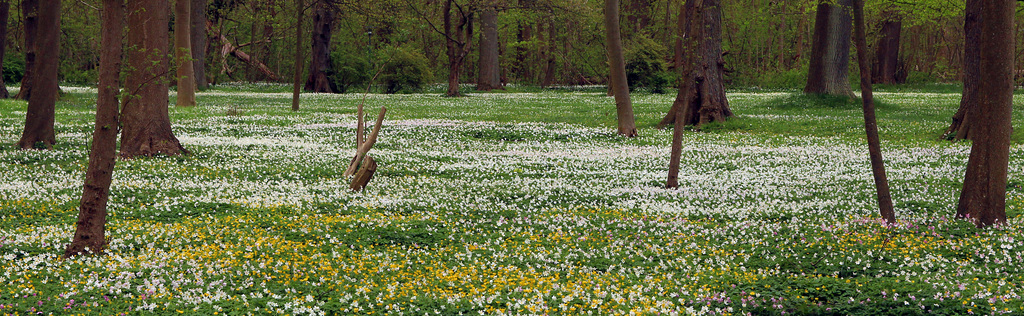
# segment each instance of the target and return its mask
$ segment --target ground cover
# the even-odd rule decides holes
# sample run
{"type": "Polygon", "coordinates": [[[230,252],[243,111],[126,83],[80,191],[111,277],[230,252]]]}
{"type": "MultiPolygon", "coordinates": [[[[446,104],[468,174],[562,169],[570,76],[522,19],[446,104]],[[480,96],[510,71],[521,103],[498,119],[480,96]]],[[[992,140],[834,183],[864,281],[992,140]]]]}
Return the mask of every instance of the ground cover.
{"type": "Polygon", "coordinates": [[[615,136],[613,101],[596,90],[476,94],[451,100],[433,94],[369,95],[369,107],[388,105],[389,117],[375,150],[381,168],[365,192],[351,193],[342,173],[354,151],[354,106],[361,95],[304,95],[303,112],[291,113],[287,90],[264,86],[256,94],[239,87],[200,93],[197,108],[171,109],[176,134],[193,155],[119,161],[112,190],[108,255],[60,261],[59,256],[71,238],[85,165],[94,97],[88,89],[68,89],[58,108],[58,144],[53,151],[14,150],[24,117],[24,102],[0,100],[0,166],[0,314],[108,314],[152,312],[163,314],[582,314],[871,314],[1024,314],[1022,209],[1024,205],[1024,151],[1018,134],[1011,153],[1008,226],[981,231],[952,218],[969,147],[937,140],[958,103],[958,94],[925,91],[878,93],[880,125],[900,226],[886,229],[877,219],[858,103],[798,96],[790,92],[739,92],[728,94],[738,118],[685,136],[679,190],[663,190],[671,133],[651,128],[671,103],[672,95],[637,95],[634,100],[642,136],[631,140],[615,136]]]}

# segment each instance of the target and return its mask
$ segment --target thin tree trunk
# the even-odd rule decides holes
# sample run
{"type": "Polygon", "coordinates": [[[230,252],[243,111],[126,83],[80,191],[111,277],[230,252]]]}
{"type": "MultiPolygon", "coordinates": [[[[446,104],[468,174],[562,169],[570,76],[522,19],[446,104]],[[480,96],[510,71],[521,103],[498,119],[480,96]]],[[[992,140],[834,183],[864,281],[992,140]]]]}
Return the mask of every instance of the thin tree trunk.
{"type": "Polygon", "coordinates": [[[964,30],[965,37],[963,88],[959,109],[952,118],[951,124],[947,129],[943,136],[948,139],[957,140],[972,139],[972,122],[977,121],[972,117],[975,107],[981,102],[978,89],[981,79],[981,20],[982,14],[980,0],[966,0],[964,30]]]}
{"type": "Polygon", "coordinates": [[[175,5],[175,43],[174,47],[176,59],[176,64],[177,94],[176,105],[185,107],[196,106],[195,95],[196,85],[193,64],[191,60],[192,55],[191,40],[191,0],[176,0],[175,5]]]}
{"type": "Polygon", "coordinates": [[[685,2],[681,1],[677,18],[677,30],[675,35],[674,48],[674,69],[678,72],[682,72],[684,60],[684,40],[686,35],[684,31],[686,27],[686,17],[685,2]]]}
{"type": "Polygon", "coordinates": [[[209,85],[206,76],[206,50],[208,46],[207,23],[207,0],[191,0],[192,2],[190,6],[191,12],[190,20],[191,24],[191,32],[190,36],[191,44],[191,51],[195,82],[198,89],[203,90],[207,89],[209,85]]]}
{"type": "Polygon", "coordinates": [[[481,41],[479,50],[478,77],[476,89],[480,91],[488,91],[496,89],[502,89],[500,77],[499,42],[498,35],[498,11],[493,7],[487,7],[481,13],[481,41]]]}
{"type": "Polygon", "coordinates": [[[101,49],[97,106],[95,124],[89,159],[74,237],[71,243],[65,250],[64,257],[68,258],[81,253],[100,253],[106,247],[105,229],[109,191],[112,180],[112,175],[115,165],[116,141],[118,130],[118,99],[122,49],[122,36],[124,12],[124,0],[103,0],[101,49]]]}
{"type": "Polygon", "coordinates": [[[978,122],[984,122],[972,126],[973,142],[957,210],[957,217],[972,220],[978,228],[1006,223],[1005,203],[1010,141],[1013,91],[1014,47],[1014,26],[1015,2],[1008,0],[993,0],[971,3],[981,6],[980,25],[980,73],[985,75],[984,80],[980,80],[978,86],[979,103],[974,112],[978,122]]]}
{"type": "Polygon", "coordinates": [[[541,87],[549,87],[554,83],[556,62],[555,55],[556,45],[555,40],[557,32],[555,25],[554,17],[552,17],[548,27],[548,33],[546,45],[544,76],[541,82],[541,87]]]}
{"type": "Polygon", "coordinates": [[[638,135],[633,112],[625,70],[625,66],[621,36],[619,26],[619,0],[605,0],[604,17],[607,53],[610,64],[610,90],[613,91],[616,104],[617,116],[618,134],[628,137],[634,137],[638,135]]]}
{"type": "Polygon", "coordinates": [[[296,31],[295,36],[295,58],[293,64],[293,80],[292,111],[298,111],[300,108],[300,81],[302,70],[302,66],[304,62],[302,47],[302,35],[303,11],[304,7],[303,0],[295,0],[296,19],[296,23],[295,27],[296,31]]]}
{"type": "Polygon", "coordinates": [[[26,115],[26,121],[22,136],[17,145],[23,149],[33,149],[39,142],[51,149],[55,141],[55,134],[54,127],[56,98],[59,92],[58,79],[58,71],[60,44],[60,14],[61,0],[50,1],[38,11],[38,31],[35,41],[35,54],[36,62],[32,64],[34,77],[32,81],[34,93],[29,94],[26,115]]]}
{"type": "Polygon", "coordinates": [[[330,45],[334,19],[334,10],[323,0],[318,0],[313,21],[312,44],[312,57],[310,65],[310,73],[305,84],[304,90],[308,91],[324,93],[334,93],[339,90],[330,79],[327,74],[331,71],[330,62],[330,45]]]}
{"type": "Polygon", "coordinates": [[[829,0],[822,0],[819,4],[816,18],[813,43],[807,83],[803,92],[807,93],[837,95],[853,97],[853,92],[848,80],[848,72],[851,19],[849,12],[851,0],[837,0],[833,3],[829,0]]]}
{"type": "Polygon", "coordinates": [[[896,84],[903,83],[905,77],[901,75],[902,72],[899,59],[901,31],[902,25],[901,17],[894,12],[885,12],[886,17],[882,24],[881,35],[876,46],[876,53],[875,64],[872,70],[872,79],[874,83],[889,84],[896,84]]]}
{"type": "Polygon", "coordinates": [[[721,45],[721,7],[720,0],[709,0],[697,1],[691,0],[686,2],[684,10],[689,18],[688,22],[681,32],[685,33],[684,55],[687,60],[683,64],[681,71],[682,76],[677,96],[669,112],[658,125],[663,126],[676,123],[676,118],[682,117],[684,121],[678,126],[693,125],[699,127],[711,122],[722,122],[733,115],[729,107],[724,86],[724,62],[721,45]]]}
{"type": "Polygon", "coordinates": [[[24,19],[23,26],[25,37],[25,66],[19,92],[15,95],[15,99],[28,100],[33,86],[32,80],[34,76],[36,55],[36,47],[38,23],[38,0],[22,0],[21,4],[21,8],[24,19]]]}
{"type": "Polygon", "coordinates": [[[120,156],[127,158],[144,156],[188,154],[172,132],[168,109],[169,62],[167,57],[169,45],[169,35],[168,30],[170,9],[167,1],[157,0],[130,0],[127,5],[128,26],[127,47],[134,47],[127,51],[128,72],[125,83],[127,95],[122,103],[122,134],[120,156]]]}
{"type": "Polygon", "coordinates": [[[857,54],[860,72],[860,77],[866,136],[868,144],[871,164],[877,195],[877,199],[881,217],[889,224],[895,224],[896,220],[885,170],[883,157],[881,151],[873,99],[872,86],[865,34],[865,24],[863,14],[863,0],[853,0],[853,7],[855,22],[855,39],[857,47],[857,54]]]}
{"type": "MultiPolygon", "coordinates": [[[[6,42],[8,29],[7,25],[9,17],[10,7],[10,2],[7,0],[2,0],[0,3],[0,74],[3,74],[3,62],[6,51],[6,42]]],[[[0,76],[0,99],[6,99],[11,97],[2,76],[0,76]]]]}

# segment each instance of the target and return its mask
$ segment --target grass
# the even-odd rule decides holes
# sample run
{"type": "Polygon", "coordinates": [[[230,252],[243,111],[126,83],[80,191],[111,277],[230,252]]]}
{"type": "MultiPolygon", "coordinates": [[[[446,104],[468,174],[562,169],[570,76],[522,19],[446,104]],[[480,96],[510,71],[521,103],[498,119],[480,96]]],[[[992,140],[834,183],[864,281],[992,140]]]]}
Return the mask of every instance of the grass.
{"type": "Polygon", "coordinates": [[[53,151],[14,150],[24,117],[24,102],[0,100],[0,213],[0,314],[427,314],[617,314],[793,314],[816,315],[1012,314],[1024,312],[1024,279],[1019,263],[1024,253],[1021,210],[1024,206],[1022,147],[1016,133],[1011,155],[1007,226],[980,231],[953,216],[969,145],[937,140],[958,103],[958,95],[943,91],[878,93],[881,132],[900,225],[886,228],[877,217],[857,101],[772,92],[733,92],[729,96],[736,118],[686,135],[679,190],[663,189],[671,131],[653,129],[674,96],[638,94],[633,97],[641,136],[630,140],[614,135],[614,102],[600,91],[541,90],[471,94],[463,99],[442,98],[437,94],[369,95],[368,107],[388,106],[388,120],[373,153],[381,166],[366,192],[352,193],[342,172],[353,153],[354,106],[363,96],[303,94],[303,110],[290,112],[290,95],[280,87],[243,85],[200,92],[198,108],[170,108],[175,133],[193,155],[118,161],[111,193],[106,256],[58,260],[72,233],[87,155],[94,95],[88,90],[67,89],[58,106],[58,144],[53,151]]]}

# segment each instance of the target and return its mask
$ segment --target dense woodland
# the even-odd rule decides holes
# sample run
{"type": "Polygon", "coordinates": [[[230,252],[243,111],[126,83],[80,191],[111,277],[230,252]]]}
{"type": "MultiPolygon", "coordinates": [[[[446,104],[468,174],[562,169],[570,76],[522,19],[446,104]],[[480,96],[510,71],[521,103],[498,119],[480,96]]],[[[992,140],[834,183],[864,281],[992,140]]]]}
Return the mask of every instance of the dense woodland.
{"type": "MultiPolygon", "coordinates": [[[[499,0],[388,0],[366,1],[324,0],[193,0],[192,37],[200,86],[237,81],[291,82],[296,58],[301,58],[305,89],[326,92],[346,92],[374,81],[383,92],[415,91],[427,84],[446,81],[450,72],[446,38],[451,37],[465,54],[458,70],[460,83],[473,83],[485,90],[505,85],[536,86],[606,84],[608,70],[604,47],[603,1],[499,0]],[[324,73],[319,79],[309,74],[312,68],[324,73]],[[301,36],[296,37],[297,19],[301,21],[301,36]],[[444,11],[450,11],[447,35],[444,11]],[[377,80],[371,78],[380,70],[377,80]]],[[[964,71],[964,1],[870,1],[865,3],[866,31],[877,83],[902,83],[959,82],[964,71]]],[[[805,85],[818,2],[809,0],[723,1],[722,5],[722,45],[726,68],[725,81],[728,87],[801,88],[805,85]]],[[[682,59],[676,40],[685,19],[682,0],[623,0],[621,4],[621,28],[631,86],[657,91],[674,85],[676,61],[682,59]]],[[[60,79],[67,84],[95,85],[99,68],[100,0],[80,0],[63,5],[60,24],[60,79]]],[[[2,1],[8,10],[3,75],[7,84],[19,82],[26,66],[26,4],[35,1],[2,1]]],[[[1016,69],[1024,68],[1024,47],[1016,48],[1016,69]]],[[[857,78],[857,63],[849,63],[851,83],[857,78]]],[[[1024,36],[1024,23],[1017,23],[1017,38],[1024,36]]],[[[174,14],[167,30],[173,31],[174,14]]],[[[1018,8],[1017,21],[1024,16],[1018,8]]]]}

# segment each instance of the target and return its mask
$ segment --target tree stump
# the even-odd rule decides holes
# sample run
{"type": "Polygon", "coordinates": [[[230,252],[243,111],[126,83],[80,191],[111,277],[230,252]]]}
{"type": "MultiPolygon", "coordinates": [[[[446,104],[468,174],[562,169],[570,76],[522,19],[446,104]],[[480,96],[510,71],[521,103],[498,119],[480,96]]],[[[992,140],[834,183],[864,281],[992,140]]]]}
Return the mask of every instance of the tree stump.
{"type": "Polygon", "coordinates": [[[377,168],[377,165],[375,161],[371,156],[367,155],[363,161],[363,163],[358,170],[355,175],[351,184],[350,188],[354,191],[360,191],[365,188],[372,178],[377,168]]]}

